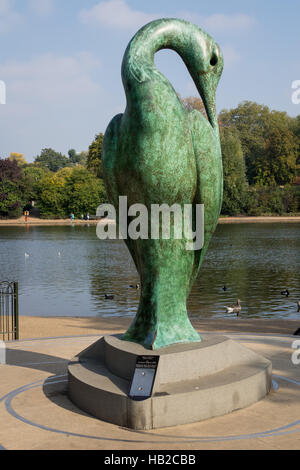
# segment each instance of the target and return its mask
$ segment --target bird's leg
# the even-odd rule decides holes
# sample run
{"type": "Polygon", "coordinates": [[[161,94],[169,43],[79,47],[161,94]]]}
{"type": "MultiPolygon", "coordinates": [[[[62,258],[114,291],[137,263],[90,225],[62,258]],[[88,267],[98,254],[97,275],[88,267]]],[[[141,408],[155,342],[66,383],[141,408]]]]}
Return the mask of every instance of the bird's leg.
{"type": "Polygon", "coordinates": [[[148,349],[156,350],[176,343],[184,343],[197,342],[201,341],[201,337],[192,326],[187,313],[186,303],[189,290],[189,280],[186,278],[187,272],[173,257],[172,262],[163,267],[149,269],[145,271],[146,275],[142,281],[142,287],[140,303],[137,315],[133,323],[127,332],[123,337],[123,340],[135,342],[141,344],[148,349]]]}

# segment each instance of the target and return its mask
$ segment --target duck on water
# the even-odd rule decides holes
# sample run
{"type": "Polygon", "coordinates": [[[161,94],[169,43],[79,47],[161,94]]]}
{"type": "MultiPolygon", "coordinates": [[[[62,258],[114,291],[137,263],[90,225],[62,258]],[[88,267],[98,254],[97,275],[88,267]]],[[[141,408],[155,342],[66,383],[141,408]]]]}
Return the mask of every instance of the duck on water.
{"type": "Polygon", "coordinates": [[[233,305],[227,306],[225,307],[227,311],[227,313],[237,313],[239,316],[239,314],[241,311],[241,303],[240,299],[238,299],[236,304],[231,304],[233,305]]]}

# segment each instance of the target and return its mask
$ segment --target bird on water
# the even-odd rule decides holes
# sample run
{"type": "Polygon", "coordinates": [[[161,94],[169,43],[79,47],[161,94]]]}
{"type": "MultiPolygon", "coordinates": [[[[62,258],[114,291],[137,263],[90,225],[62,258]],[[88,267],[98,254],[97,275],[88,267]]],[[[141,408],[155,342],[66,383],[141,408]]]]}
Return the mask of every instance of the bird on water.
{"type": "Polygon", "coordinates": [[[280,295],[285,295],[287,298],[290,294],[290,293],[288,289],[286,289],[280,293],[282,294],[280,295]]]}
{"type": "Polygon", "coordinates": [[[240,313],[242,308],[241,306],[240,299],[238,299],[236,304],[235,304],[228,306],[225,307],[227,311],[227,313],[235,313],[239,314],[240,313]]]}
{"type": "Polygon", "coordinates": [[[105,294],[105,299],[108,300],[113,300],[114,299],[114,295],[111,295],[105,294]]]}

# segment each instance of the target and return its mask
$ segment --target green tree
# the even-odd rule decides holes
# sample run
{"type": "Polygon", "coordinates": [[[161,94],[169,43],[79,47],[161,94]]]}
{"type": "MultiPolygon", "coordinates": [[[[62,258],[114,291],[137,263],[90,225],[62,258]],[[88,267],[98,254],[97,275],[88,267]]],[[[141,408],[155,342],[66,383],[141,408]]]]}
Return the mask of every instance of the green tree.
{"type": "MultiPolygon", "coordinates": [[[[55,173],[51,173],[47,174],[42,178],[40,179],[38,187],[38,206],[42,218],[64,218],[68,215],[66,210],[67,202],[67,195],[65,190],[66,180],[66,174],[65,169],[55,173]]],[[[68,170],[72,170],[70,167],[68,170]]]]}
{"type": "MultiPolygon", "coordinates": [[[[223,110],[219,116],[219,121],[223,127],[233,128],[237,129],[245,158],[247,178],[250,184],[273,184],[272,179],[268,178],[263,181],[262,176],[262,172],[263,162],[266,156],[266,142],[270,142],[278,132],[278,129],[285,133],[296,142],[296,137],[291,132],[294,125],[293,120],[284,112],[272,111],[266,106],[255,103],[256,102],[245,101],[232,110],[223,110]]],[[[275,181],[280,181],[280,174],[273,175],[275,181]]],[[[279,171],[281,167],[275,165],[273,169],[279,171]]],[[[268,173],[266,169],[265,173],[268,173]]]]}
{"type": "Polygon", "coordinates": [[[11,152],[10,155],[9,159],[10,161],[14,161],[14,160],[21,166],[23,166],[27,164],[27,162],[24,157],[22,153],[11,152]]]}
{"type": "Polygon", "coordinates": [[[20,188],[16,183],[7,180],[7,181],[0,182],[0,217],[5,218],[16,218],[21,216],[23,207],[24,206],[24,202],[20,188]]]}
{"type": "Polygon", "coordinates": [[[36,157],[35,162],[37,164],[49,169],[50,171],[55,172],[69,165],[70,163],[69,159],[65,156],[60,153],[57,152],[50,148],[46,149],[43,149],[40,155],[36,157]]]}
{"type": "Polygon", "coordinates": [[[221,142],[223,163],[224,181],[224,189],[222,213],[228,215],[237,215],[244,212],[247,204],[248,186],[246,175],[245,163],[241,143],[236,130],[228,128],[224,128],[220,127],[220,138],[221,142]]]}
{"type": "Polygon", "coordinates": [[[39,197],[40,191],[40,183],[41,179],[47,175],[51,174],[50,170],[44,167],[39,166],[34,164],[30,164],[24,167],[22,171],[23,175],[23,190],[26,201],[28,204],[32,201],[37,201],[39,197]]]}
{"type": "Polygon", "coordinates": [[[78,218],[83,214],[96,214],[97,207],[102,203],[107,201],[106,194],[103,181],[98,178],[82,166],[78,165],[69,176],[66,181],[65,189],[67,196],[67,210],[69,213],[73,212],[78,218]]]}
{"type": "Polygon", "coordinates": [[[87,167],[88,151],[82,151],[78,154],[79,156],[79,164],[85,167],[87,167]]]}
{"type": "Polygon", "coordinates": [[[257,157],[255,161],[256,167],[256,172],[255,181],[259,186],[268,185],[283,185],[291,183],[296,175],[298,151],[298,143],[293,133],[288,129],[280,127],[274,127],[268,134],[265,141],[263,154],[257,157]]]}
{"type": "Polygon", "coordinates": [[[276,215],[283,215],[285,211],[283,200],[283,189],[276,187],[251,187],[249,191],[248,204],[247,211],[248,215],[253,216],[276,215]]]}
{"type": "Polygon", "coordinates": [[[88,153],[87,151],[83,151],[79,153],[75,152],[77,151],[73,149],[70,149],[68,152],[69,160],[71,165],[79,165],[86,166],[87,164],[88,153]]]}
{"type": "Polygon", "coordinates": [[[102,167],[102,153],[103,139],[104,137],[102,133],[96,135],[94,140],[90,146],[89,147],[87,159],[87,167],[89,171],[90,171],[99,178],[103,178],[102,167]]]}
{"type": "Polygon", "coordinates": [[[298,115],[293,121],[293,126],[292,130],[295,136],[297,137],[298,141],[297,163],[297,173],[299,177],[300,175],[300,115],[298,115]]]}
{"type": "Polygon", "coordinates": [[[84,213],[96,214],[96,210],[99,205],[107,200],[103,182],[80,164],[75,167],[65,167],[54,174],[50,173],[41,178],[38,184],[38,207],[43,218],[66,218],[73,212],[78,219],[84,213]]]}
{"type": "Polygon", "coordinates": [[[69,161],[72,162],[70,163],[75,165],[78,164],[80,161],[80,154],[77,154],[75,149],[71,149],[68,151],[69,161]]]}
{"type": "Polygon", "coordinates": [[[10,217],[17,217],[21,215],[24,204],[24,199],[22,183],[22,173],[21,169],[16,160],[0,159],[0,216],[5,218],[10,217]]]}

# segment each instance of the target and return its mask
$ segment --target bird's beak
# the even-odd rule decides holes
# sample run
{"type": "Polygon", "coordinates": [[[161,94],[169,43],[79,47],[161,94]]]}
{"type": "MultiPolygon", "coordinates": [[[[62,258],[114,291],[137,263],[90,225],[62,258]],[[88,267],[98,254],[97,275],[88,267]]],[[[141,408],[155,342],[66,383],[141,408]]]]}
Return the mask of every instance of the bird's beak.
{"type": "Polygon", "coordinates": [[[191,74],[196,87],[203,102],[209,122],[214,129],[218,129],[218,124],[216,112],[216,90],[218,82],[213,71],[209,70],[205,70],[201,71],[198,70],[191,74]]]}
{"type": "Polygon", "coordinates": [[[217,120],[216,107],[216,89],[214,85],[210,79],[209,74],[202,74],[201,81],[201,85],[198,90],[202,99],[206,112],[208,119],[212,127],[216,128],[218,124],[217,120]]]}
{"type": "Polygon", "coordinates": [[[199,71],[199,63],[192,67],[190,69],[193,80],[202,99],[208,119],[213,129],[218,130],[218,123],[216,109],[216,91],[223,69],[223,57],[220,49],[216,46],[214,49],[214,55],[215,63],[210,62],[213,59],[211,51],[209,52],[203,47],[204,51],[202,55],[201,68],[199,71]]]}

